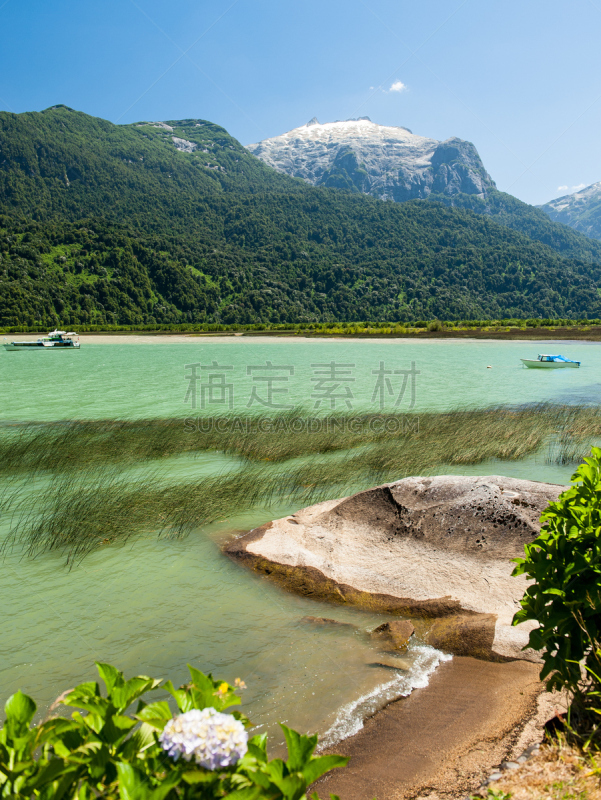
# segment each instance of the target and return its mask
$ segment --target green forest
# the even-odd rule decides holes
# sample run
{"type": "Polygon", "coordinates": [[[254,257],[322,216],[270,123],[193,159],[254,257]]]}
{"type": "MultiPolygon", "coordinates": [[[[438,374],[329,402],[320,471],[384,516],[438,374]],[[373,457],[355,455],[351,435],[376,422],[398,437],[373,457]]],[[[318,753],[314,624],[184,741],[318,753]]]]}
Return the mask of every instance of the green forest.
{"type": "Polygon", "coordinates": [[[191,323],[241,324],[379,320],[551,318],[601,318],[601,244],[549,220],[544,213],[499,192],[485,202],[455,198],[453,208],[437,199],[396,204],[341,190],[310,187],[265,166],[218,126],[201,119],[120,126],[59,106],[40,113],[0,114],[0,326],[141,325],[191,323]]]}

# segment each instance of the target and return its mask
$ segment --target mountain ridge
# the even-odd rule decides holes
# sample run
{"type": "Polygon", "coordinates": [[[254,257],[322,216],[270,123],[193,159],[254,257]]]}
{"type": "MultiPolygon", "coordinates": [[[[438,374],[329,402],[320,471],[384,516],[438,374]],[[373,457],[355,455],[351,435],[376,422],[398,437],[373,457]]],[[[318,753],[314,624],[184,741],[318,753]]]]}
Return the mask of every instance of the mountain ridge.
{"type": "Polygon", "coordinates": [[[588,236],[597,239],[601,239],[601,181],[592,184],[579,191],[554,199],[538,207],[554,221],[567,225],[588,236]]]}
{"type": "Polygon", "coordinates": [[[460,193],[484,196],[495,184],[487,173],[473,144],[455,137],[442,141],[414,134],[410,129],[399,126],[381,126],[364,117],[321,124],[315,117],[309,123],[277,136],[246,146],[250,152],[276,170],[304,180],[312,185],[346,189],[372,195],[380,199],[401,202],[411,199],[425,199],[433,192],[450,195],[460,193]]]}
{"type": "MultiPolygon", "coordinates": [[[[549,230],[558,234],[557,250],[474,211],[417,199],[402,203],[383,202],[365,194],[312,186],[267,167],[218,125],[202,119],[150,121],[121,126],[61,107],[19,115],[0,112],[0,324],[129,324],[193,322],[255,322],[430,319],[567,318],[601,317],[601,245],[543,217],[549,230]]],[[[461,193],[452,199],[491,204],[494,189],[485,200],[461,193]]]]}

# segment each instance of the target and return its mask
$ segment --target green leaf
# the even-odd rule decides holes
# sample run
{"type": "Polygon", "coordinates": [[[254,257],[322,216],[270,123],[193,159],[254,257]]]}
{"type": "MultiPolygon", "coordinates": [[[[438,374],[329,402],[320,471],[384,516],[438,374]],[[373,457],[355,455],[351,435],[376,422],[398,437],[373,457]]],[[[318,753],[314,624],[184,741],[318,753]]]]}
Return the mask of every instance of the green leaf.
{"type": "Polygon", "coordinates": [[[132,728],[137,724],[137,720],[124,715],[111,715],[107,720],[102,728],[101,734],[103,739],[108,743],[113,745],[124,739],[132,728]]]}
{"type": "Polygon", "coordinates": [[[111,693],[111,701],[120,713],[128,708],[132,703],[146,692],[157,687],[162,682],[153,679],[147,676],[136,676],[125,682],[122,686],[116,686],[111,693]]]}
{"type": "Polygon", "coordinates": [[[349,758],[336,755],[327,755],[314,758],[303,768],[302,772],[308,784],[311,784],[321,776],[332,769],[344,767],[350,759],[349,758]]]}
{"type": "Polygon", "coordinates": [[[171,694],[175,699],[180,712],[184,713],[194,708],[192,699],[190,696],[189,692],[184,689],[175,689],[171,681],[167,680],[163,688],[171,694]]]}
{"type": "Polygon", "coordinates": [[[118,762],[116,766],[119,779],[119,795],[122,800],[141,800],[148,797],[150,793],[146,784],[141,778],[138,772],[129,764],[118,762]]]}
{"type": "Polygon", "coordinates": [[[156,743],[154,727],[144,722],[139,729],[134,732],[128,742],[135,748],[135,752],[139,755],[140,753],[156,743]]]}
{"type": "Polygon", "coordinates": [[[268,758],[267,753],[267,734],[259,734],[249,739],[248,744],[248,752],[260,762],[266,762],[268,758]]]}
{"type": "Polygon", "coordinates": [[[6,719],[20,728],[18,729],[28,728],[37,708],[35,703],[32,698],[18,690],[17,692],[9,697],[5,704],[5,709],[6,719]]]}
{"type": "Polygon", "coordinates": [[[123,673],[118,670],[112,665],[100,662],[94,662],[101,678],[104,682],[109,696],[115,686],[122,686],[124,682],[123,673]]]}
{"type": "Polygon", "coordinates": [[[288,752],[287,766],[292,773],[301,770],[309,760],[317,744],[318,739],[317,735],[309,737],[301,735],[283,724],[280,724],[285,736],[288,752]]]}
{"type": "Polygon", "coordinates": [[[135,714],[136,718],[151,725],[157,729],[162,730],[167,722],[172,718],[172,713],[167,701],[158,701],[145,705],[135,714]]]}
{"type": "Polygon", "coordinates": [[[202,783],[211,783],[219,780],[218,775],[214,772],[202,770],[191,770],[183,773],[182,777],[185,782],[191,785],[202,783]]]}
{"type": "Polygon", "coordinates": [[[178,784],[180,780],[180,774],[174,771],[167,775],[156,788],[152,788],[146,778],[137,770],[129,764],[119,761],[116,765],[119,781],[119,795],[122,800],[163,800],[168,795],[172,788],[178,784]]]}
{"type": "Polygon", "coordinates": [[[261,786],[255,785],[256,786],[246,787],[242,789],[238,789],[227,794],[227,800],[258,800],[265,797],[265,795],[261,786]]]}

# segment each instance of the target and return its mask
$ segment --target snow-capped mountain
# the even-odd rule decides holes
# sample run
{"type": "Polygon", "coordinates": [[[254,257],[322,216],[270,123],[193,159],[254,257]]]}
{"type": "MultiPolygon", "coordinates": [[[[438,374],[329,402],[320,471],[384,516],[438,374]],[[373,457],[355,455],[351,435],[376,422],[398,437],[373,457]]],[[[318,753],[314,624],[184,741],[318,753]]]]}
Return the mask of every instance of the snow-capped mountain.
{"type": "Polygon", "coordinates": [[[450,195],[461,193],[483,196],[496,186],[485,169],[473,143],[453,137],[442,142],[413,134],[408,128],[377,125],[367,117],[361,118],[322,124],[315,118],[306,124],[281,135],[247,146],[251,152],[270,166],[291,176],[302,178],[312,185],[348,189],[399,202],[415,198],[427,198],[432,192],[450,195]]]}
{"type": "Polygon", "coordinates": [[[601,182],[597,182],[575,193],[563,196],[539,207],[547,213],[552,220],[563,223],[593,238],[601,239],[601,182]]]}

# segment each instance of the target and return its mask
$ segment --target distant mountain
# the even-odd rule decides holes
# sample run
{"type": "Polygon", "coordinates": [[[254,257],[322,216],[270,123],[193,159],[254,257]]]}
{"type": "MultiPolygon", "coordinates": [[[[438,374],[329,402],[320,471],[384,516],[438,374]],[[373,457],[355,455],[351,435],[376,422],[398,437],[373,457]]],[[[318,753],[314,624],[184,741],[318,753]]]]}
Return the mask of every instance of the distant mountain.
{"type": "Polygon", "coordinates": [[[416,135],[404,127],[381,126],[364,117],[358,119],[322,124],[315,118],[305,125],[281,135],[248,146],[248,150],[265,163],[282,173],[299,178],[314,186],[322,186],[366,194],[385,200],[403,202],[413,199],[426,199],[494,217],[497,221],[551,247],[564,255],[594,262],[601,260],[601,249],[597,243],[561,224],[554,222],[542,211],[496,189],[494,182],[485,169],[473,143],[456,138],[441,141],[416,135]]]}
{"type": "Polygon", "coordinates": [[[563,196],[539,207],[553,220],[569,226],[580,232],[596,239],[601,239],[601,182],[597,182],[575,193],[563,196]]]}
{"type": "Polygon", "coordinates": [[[346,189],[371,195],[380,199],[401,202],[412,199],[425,199],[432,193],[451,195],[462,193],[483,197],[495,185],[485,169],[474,145],[456,137],[442,142],[413,134],[408,128],[378,125],[365,116],[357,119],[321,124],[315,117],[307,124],[283,134],[248,146],[250,152],[278,171],[305,180],[311,185],[346,189]]]}
{"type": "MultiPolygon", "coordinates": [[[[491,188],[477,194],[432,192],[429,196],[453,205],[415,199],[403,203],[385,202],[365,194],[313,186],[275,170],[251,154],[217,124],[200,119],[118,125],[58,105],[41,113],[0,114],[0,325],[202,322],[298,322],[348,320],[489,319],[520,317],[559,318],[601,317],[601,244],[548,219],[545,214],[491,188]],[[525,223],[531,236],[509,229],[525,223]]],[[[415,176],[422,169],[415,158],[415,176]]]]}

